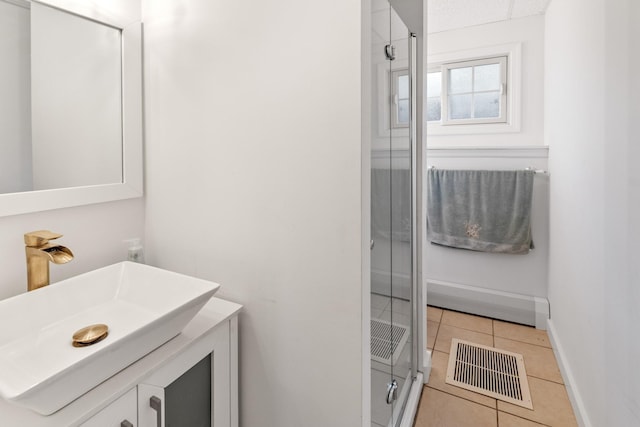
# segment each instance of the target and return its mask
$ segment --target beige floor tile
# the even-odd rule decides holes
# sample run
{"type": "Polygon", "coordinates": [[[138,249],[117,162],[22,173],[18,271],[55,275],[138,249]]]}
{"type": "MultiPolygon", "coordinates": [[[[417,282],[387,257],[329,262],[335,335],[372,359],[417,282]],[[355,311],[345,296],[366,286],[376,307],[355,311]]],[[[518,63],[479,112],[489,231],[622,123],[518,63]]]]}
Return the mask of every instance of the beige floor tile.
{"type": "Polygon", "coordinates": [[[497,348],[524,355],[525,367],[527,375],[563,384],[563,380],[552,349],[540,346],[498,337],[494,337],[494,346],[497,348]]]}
{"type": "Polygon", "coordinates": [[[427,319],[436,322],[440,322],[443,311],[442,309],[436,307],[428,306],[427,307],[427,319]]]}
{"type": "Polygon", "coordinates": [[[424,389],[416,417],[414,427],[497,427],[497,419],[496,410],[427,387],[424,389]]]}
{"type": "Polygon", "coordinates": [[[548,337],[546,331],[527,326],[494,320],[493,322],[494,334],[495,336],[542,346],[552,348],[548,337]]]}
{"type": "Polygon", "coordinates": [[[492,320],[488,318],[462,313],[444,310],[441,321],[442,324],[446,324],[460,328],[488,334],[493,334],[492,320]]]}
{"type": "Polygon", "coordinates": [[[564,385],[532,377],[528,377],[534,410],[533,411],[528,409],[500,401],[498,401],[498,409],[508,413],[553,427],[573,427],[577,425],[564,385]]]}
{"type": "Polygon", "coordinates": [[[496,409],[496,399],[458,387],[445,383],[449,354],[437,351],[432,352],[432,368],[427,386],[483,405],[496,409]]]}
{"type": "Polygon", "coordinates": [[[493,346],[493,336],[465,329],[459,328],[449,325],[441,324],[439,328],[437,337],[434,349],[442,352],[449,353],[451,345],[452,338],[456,338],[478,344],[493,346]]]}
{"type": "Polygon", "coordinates": [[[544,427],[544,425],[521,418],[515,416],[504,412],[498,411],[498,426],[501,427],[544,427]]]}
{"type": "Polygon", "coordinates": [[[428,320],[427,321],[427,349],[433,349],[440,324],[436,322],[428,320]]]}

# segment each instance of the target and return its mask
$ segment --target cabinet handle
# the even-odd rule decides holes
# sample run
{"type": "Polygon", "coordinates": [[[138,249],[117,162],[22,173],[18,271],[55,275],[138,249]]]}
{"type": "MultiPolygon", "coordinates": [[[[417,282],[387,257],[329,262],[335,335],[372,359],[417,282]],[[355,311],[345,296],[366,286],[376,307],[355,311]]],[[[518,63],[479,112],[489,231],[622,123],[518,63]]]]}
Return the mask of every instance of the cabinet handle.
{"type": "Polygon", "coordinates": [[[161,399],[156,396],[152,396],[150,399],[150,407],[156,411],[157,415],[157,427],[162,427],[162,417],[161,410],[162,404],[161,399]]]}
{"type": "Polygon", "coordinates": [[[125,420],[121,422],[121,426],[119,427],[134,427],[134,425],[130,422],[127,420],[125,420]]]}

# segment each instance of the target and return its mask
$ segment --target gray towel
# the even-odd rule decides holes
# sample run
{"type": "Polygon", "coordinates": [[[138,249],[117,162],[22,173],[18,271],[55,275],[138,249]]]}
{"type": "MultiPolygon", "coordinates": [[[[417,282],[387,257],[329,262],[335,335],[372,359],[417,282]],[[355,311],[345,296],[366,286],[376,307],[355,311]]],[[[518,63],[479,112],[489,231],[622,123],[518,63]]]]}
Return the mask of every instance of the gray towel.
{"type": "Polygon", "coordinates": [[[479,251],[518,254],[527,254],[532,247],[531,226],[530,226],[534,171],[523,170],[517,171],[442,170],[430,169],[428,175],[429,180],[427,206],[427,236],[429,241],[436,244],[479,251]]]}

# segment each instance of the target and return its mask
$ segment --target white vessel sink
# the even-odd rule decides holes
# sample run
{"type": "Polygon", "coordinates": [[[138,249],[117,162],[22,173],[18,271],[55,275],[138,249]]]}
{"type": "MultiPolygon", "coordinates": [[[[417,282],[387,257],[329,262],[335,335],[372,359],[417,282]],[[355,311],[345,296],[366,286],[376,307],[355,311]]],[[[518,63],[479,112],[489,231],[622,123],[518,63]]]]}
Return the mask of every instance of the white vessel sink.
{"type": "Polygon", "coordinates": [[[197,313],[219,287],[216,283],[190,277],[141,264],[122,262],[65,280],[0,302],[0,396],[8,401],[46,415],[51,414],[177,335],[197,313]],[[109,326],[108,337],[95,344],[80,348],[72,346],[72,335],[79,329],[98,322],[109,326]]]}

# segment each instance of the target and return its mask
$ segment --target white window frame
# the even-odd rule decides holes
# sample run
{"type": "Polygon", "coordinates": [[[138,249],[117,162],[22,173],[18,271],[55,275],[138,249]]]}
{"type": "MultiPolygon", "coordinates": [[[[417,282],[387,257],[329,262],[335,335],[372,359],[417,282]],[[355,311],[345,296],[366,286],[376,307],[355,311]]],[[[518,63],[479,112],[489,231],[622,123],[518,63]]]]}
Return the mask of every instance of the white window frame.
{"type": "Polygon", "coordinates": [[[442,70],[442,106],[441,121],[425,121],[428,135],[490,134],[495,133],[510,133],[521,132],[521,42],[433,55],[429,55],[427,59],[427,72],[442,70]],[[506,107],[504,111],[504,116],[499,119],[492,118],[484,119],[448,119],[448,86],[447,77],[449,69],[481,64],[485,60],[489,63],[494,63],[497,57],[505,57],[507,67],[503,67],[505,85],[502,91],[502,106],[506,107]]]}
{"type": "MultiPolygon", "coordinates": [[[[443,126],[476,124],[499,123],[507,123],[507,114],[509,107],[507,97],[507,83],[508,65],[506,56],[490,58],[441,64],[442,76],[442,89],[441,96],[442,104],[441,123],[443,126]],[[449,110],[450,89],[449,78],[451,70],[462,68],[474,67],[489,64],[500,64],[501,77],[500,100],[500,113],[498,117],[459,119],[453,119],[449,110]]],[[[479,92],[472,90],[471,94],[474,95],[479,92]]]]}
{"type": "Polygon", "coordinates": [[[395,105],[390,100],[393,94],[395,84],[391,84],[393,73],[404,70],[408,70],[409,64],[407,60],[395,59],[389,66],[389,61],[386,60],[382,63],[377,64],[377,83],[378,93],[377,98],[378,122],[377,136],[383,138],[388,138],[393,130],[393,136],[402,137],[409,137],[409,126],[393,127],[393,120],[395,105]]]}
{"type": "MultiPolygon", "coordinates": [[[[391,116],[392,119],[391,122],[392,129],[409,128],[409,122],[399,122],[398,118],[399,116],[399,108],[400,102],[398,86],[399,86],[399,78],[403,76],[409,76],[409,72],[408,68],[401,68],[397,69],[391,70],[392,86],[392,92],[393,110],[391,116]]],[[[410,101],[410,96],[406,99],[410,101]]]]}

